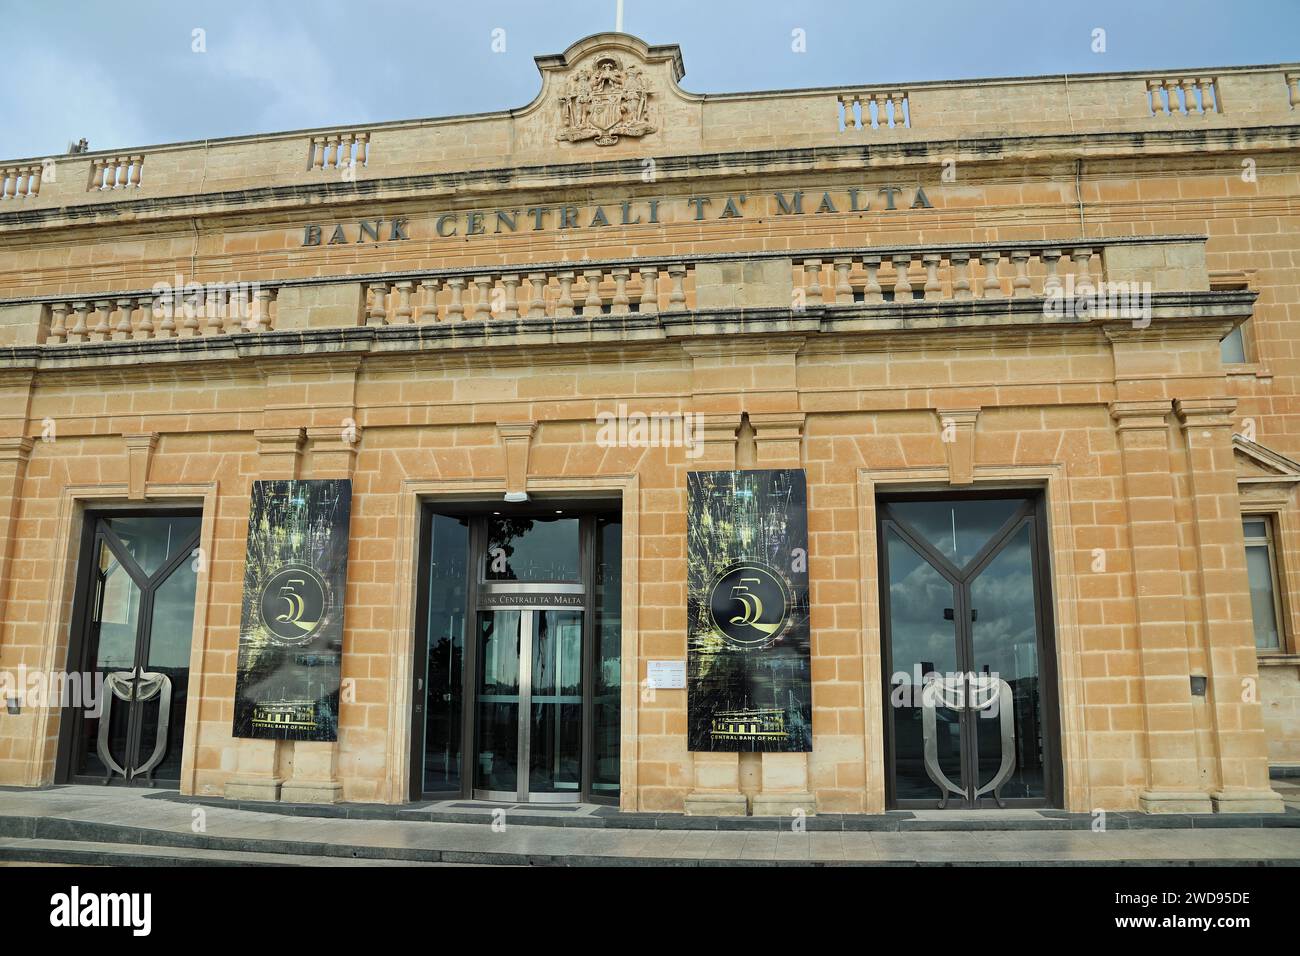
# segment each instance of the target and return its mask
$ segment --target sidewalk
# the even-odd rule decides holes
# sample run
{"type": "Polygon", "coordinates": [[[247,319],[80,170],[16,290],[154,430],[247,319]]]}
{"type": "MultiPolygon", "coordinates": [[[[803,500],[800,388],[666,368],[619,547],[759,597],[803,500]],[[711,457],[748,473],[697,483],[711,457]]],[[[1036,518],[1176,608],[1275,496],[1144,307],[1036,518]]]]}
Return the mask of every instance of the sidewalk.
{"type": "Polygon", "coordinates": [[[929,816],[912,815],[917,825],[908,829],[795,831],[772,820],[770,829],[683,829],[527,824],[524,812],[506,810],[503,829],[485,821],[461,823],[311,816],[252,810],[178,798],[176,793],[69,785],[47,790],[0,790],[0,862],[93,863],[108,865],[301,865],[373,863],[515,865],[943,865],[1018,865],[1069,864],[1180,865],[1229,864],[1300,865],[1300,831],[1292,812],[1268,824],[1106,829],[987,829],[1002,820],[1013,826],[1033,811],[982,812],[965,822],[946,813],[938,824],[981,823],[981,830],[927,829],[929,816]]]}

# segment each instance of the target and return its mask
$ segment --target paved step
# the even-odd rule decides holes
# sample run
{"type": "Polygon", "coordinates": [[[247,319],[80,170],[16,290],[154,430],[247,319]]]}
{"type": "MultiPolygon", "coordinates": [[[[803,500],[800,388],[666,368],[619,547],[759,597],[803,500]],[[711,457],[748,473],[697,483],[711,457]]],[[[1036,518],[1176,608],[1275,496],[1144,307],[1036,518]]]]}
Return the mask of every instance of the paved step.
{"type": "Polygon", "coordinates": [[[0,838],[0,866],[28,864],[94,866],[166,867],[175,866],[313,866],[457,866],[462,864],[320,856],[273,852],[248,852],[112,843],[57,840],[34,840],[15,838],[0,838]]]}

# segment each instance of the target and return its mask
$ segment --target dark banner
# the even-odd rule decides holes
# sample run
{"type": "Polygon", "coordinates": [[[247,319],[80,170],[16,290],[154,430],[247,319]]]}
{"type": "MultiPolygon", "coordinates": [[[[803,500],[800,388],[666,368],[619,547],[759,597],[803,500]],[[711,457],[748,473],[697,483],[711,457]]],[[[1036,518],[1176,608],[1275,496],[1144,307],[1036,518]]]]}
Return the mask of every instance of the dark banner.
{"type": "Polygon", "coordinates": [[[344,603],[352,481],[346,479],[257,481],[253,483],[237,668],[233,735],[237,737],[327,741],[337,741],[344,603]]]}
{"type": "Polygon", "coordinates": [[[805,752],[812,750],[806,480],[802,469],[694,472],[688,474],[688,742],[690,751],[805,752]]]}

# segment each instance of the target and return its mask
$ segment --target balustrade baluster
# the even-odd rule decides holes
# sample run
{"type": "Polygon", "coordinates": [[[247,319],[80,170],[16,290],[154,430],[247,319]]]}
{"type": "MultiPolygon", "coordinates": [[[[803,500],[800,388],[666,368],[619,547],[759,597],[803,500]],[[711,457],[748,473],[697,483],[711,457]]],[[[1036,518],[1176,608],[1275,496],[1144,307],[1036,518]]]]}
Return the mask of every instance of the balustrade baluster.
{"type": "Polygon", "coordinates": [[[49,332],[46,338],[46,344],[61,344],[67,340],[68,332],[66,325],[66,318],[70,308],[67,302],[59,302],[51,305],[51,319],[49,332]]]}
{"type": "Polygon", "coordinates": [[[111,335],[112,340],[121,341],[130,339],[132,332],[132,314],[134,303],[129,297],[116,300],[117,311],[119,315],[119,319],[111,335]]]}
{"type": "Polygon", "coordinates": [[[959,252],[952,254],[950,258],[954,275],[954,298],[959,300],[973,299],[972,272],[976,261],[970,253],[959,252]]]}
{"type": "Polygon", "coordinates": [[[895,282],[893,288],[894,302],[910,301],[912,289],[908,272],[912,258],[910,254],[901,254],[890,257],[895,271],[895,282]]]}
{"type": "Polygon", "coordinates": [[[411,324],[413,319],[413,310],[411,298],[411,294],[414,283],[408,280],[402,280],[395,283],[394,287],[397,295],[397,302],[392,324],[397,325],[411,324]]]}
{"type": "Polygon", "coordinates": [[[529,318],[545,318],[545,291],[547,283],[547,276],[541,272],[533,272],[528,275],[528,279],[531,289],[527,314],[529,318]]]}
{"type": "Polygon", "coordinates": [[[486,275],[477,275],[472,278],[473,284],[478,291],[473,298],[471,319],[475,321],[486,321],[490,318],[491,310],[491,298],[494,282],[493,277],[486,275]]]}
{"type": "Polygon", "coordinates": [[[655,313],[659,312],[658,295],[659,273],[658,267],[640,267],[641,294],[639,301],[640,313],[655,313]]]}
{"type": "Polygon", "coordinates": [[[864,256],[863,262],[867,277],[864,289],[864,303],[879,303],[883,301],[883,295],[878,276],[878,271],[882,260],[880,256],[864,256]]]}
{"type": "Polygon", "coordinates": [[[927,301],[932,301],[941,298],[942,288],[938,274],[942,256],[937,253],[927,253],[922,256],[922,261],[926,271],[926,278],[923,297],[927,301]]]}
{"type": "Polygon", "coordinates": [[[369,304],[366,314],[366,326],[381,326],[387,324],[387,306],[388,282],[372,282],[369,286],[369,304]]]}
{"type": "Polygon", "coordinates": [[[824,304],[823,288],[821,283],[822,261],[818,259],[809,259],[804,261],[803,265],[805,280],[805,294],[806,304],[812,306],[824,304]]]}
{"type": "Polygon", "coordinates": [[[575,315],[574,300],[572,294],[572,288],[576,275],[572,270],[559,273],[558,278],[560,289],[555,315],[559,317],[571,317],[575,315]]]}
{"type": "Polygon", "coordinates": [[[1002,255],[997,251],[989,250],[980,253],[979,258],[985,269],[985,276],[982,283],[982,298],[1002,298],[1001,284],[998,275],[998,268],[1002,255]]]}
{"type": "Polygon", "coordinates": [[[502,275],[502,283],[504,290],[504,301],[503,318],[509,320],[517,320],[519,316],[517,296],[517,290],[521,277],[517,274],[502,275]]]}
{"type": "Polygon", "coordinates": [[[853,304],[853,291],[849,279],[852,261],[849,257],[839,257],[834,260],[834,266],[836,281],[834,294],[836,304],[853,304]]]}
{"type": "Polygon", "coordinates": [[[137,303],[141,313],[141,317],[132,334],[132,338],[136,340],[146,340],[154,337],[155,331],[153,320],[156,314],[157,300],[152,296],[138,298],[137,303]]]}
{"type": "Polygon", "coordinates": [[[627,282],[630,275],[630,270],[626,268],[619,268],[612,271],[615,284],[615,289],[611,309],[611,314],[626,314],[630,313],[629,302],[630,302],[627,291],[627,282]]]}
{"type": "Polygon", "coordinates": [[[1015,271],[1012,287],[1012,297],[1022,297],[1031,295],[1031,285],[1028,275],[1028,264],[1031,253],[1027,250],[1015,250],[1010,253],[1010,258],[1013,264],[1015,271]]]}
{"type": "Polygon", "coordinates": [[[603,300],[599,292],[599,286],[602,279],[602,270],[584,270],[583,275],[586,285],[586,293],[582,310],[583,316],[599,315],[602,311],[603,300]]]}
{"type": "Polygon", "coordinates": [[[686,298],[684,284],[687,273],[687,268],[685,264],[672,264],[668,269],[671,285],[669,297],[669,311],[683,311],[686,307],[686,298]]]}
{"type": "Polygon", "coordinates": [[[420,289],[421,303],[418,315],[418,322],[422,324],[437,323],[437,304],[436,300],[438,283],[437,279],[427,279],[420,282],[420,289]]]}
{"type": "Polygon", "coordinates": [[[462,295],[467,283],[465,277],[452,277],[445,282],[450,290],[450,299],[447,311],[447,322],[454,322],[463,321],[465,317],[465,306],[462,300],[462,295]]]}

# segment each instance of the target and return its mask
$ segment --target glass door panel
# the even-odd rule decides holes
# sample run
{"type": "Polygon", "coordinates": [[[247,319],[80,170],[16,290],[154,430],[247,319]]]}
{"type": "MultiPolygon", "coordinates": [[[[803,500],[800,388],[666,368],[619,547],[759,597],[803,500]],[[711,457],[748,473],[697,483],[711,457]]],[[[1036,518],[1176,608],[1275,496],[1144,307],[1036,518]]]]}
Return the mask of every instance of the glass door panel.
{"type": "Polygon", "coordinates": [[[582,715],[582,638],[583,616],[581,611],[539,609],[531,612],[532,620],[530,723],[528,737],[529,767],[528,792],[534,798],[559,793],[577,795],[581,787],[582,715]]]}
{"type": "Polygon", "coordinates": [[[1045,797],[1045,766],[1035,590],[1031,527],[1026,521],[1011,535],[970,584],[972,617],[972,657],[976,673],[990,683],[1003,680],[1010,689],[1013,737],[1005,740],[1003,717],[996,706],[981,712],[976,720],[977,748],[977,777],[979,790],[991,785],[1003,762],[1006,747],[1014,747],[1014,769],[999,790],[1003,798],[1045,797]]]}
{"type": "Polygon", "coordinates": [[[465,519],[433,514],[430,520],[429,565],[425,640],[422,654],[416,662],[418,731],[423,735],[418,788],[420,793],[455,792],[462,787],[463,667],[465,644],[466,587],[470,536],[465,519]]]}
{"type": "Polygon", "coordinates": [[[591,788],[593,793],[609,797],[617,796],[620,786],[621,712],[621,522],[600,517],[596,522],[595,603],[594,638],[595,642],[592,684],[592,757],[591,788]]]}
{"type": "Polygon", "coordinates": [[[528,611],[512,610],[479,611],[477,634],[478,681],[476,685],[477,735],[476,748],[475,789],[492,798],[514,800],[518,791],[518,771],[520,750],[521,662],[526,646],[524,618],[528,611]]]}
{"type": "Polygon", "coordinates": [[[892,709],[895,770],[895,794],[898,799],[927,799],[935,796],[934,764],[953,782],[961,781],[962,751],[960,712],[935,700],[934,725],[929,727],[923,710],[925,687],[935,674],[948,675],[959,672],[957,625],[943,610],[956,607],[956,590],[952,583],[916,552],[894,528],[886,524],[889,590],[888,596],[891,651],[890,705],[892,709]]]}

